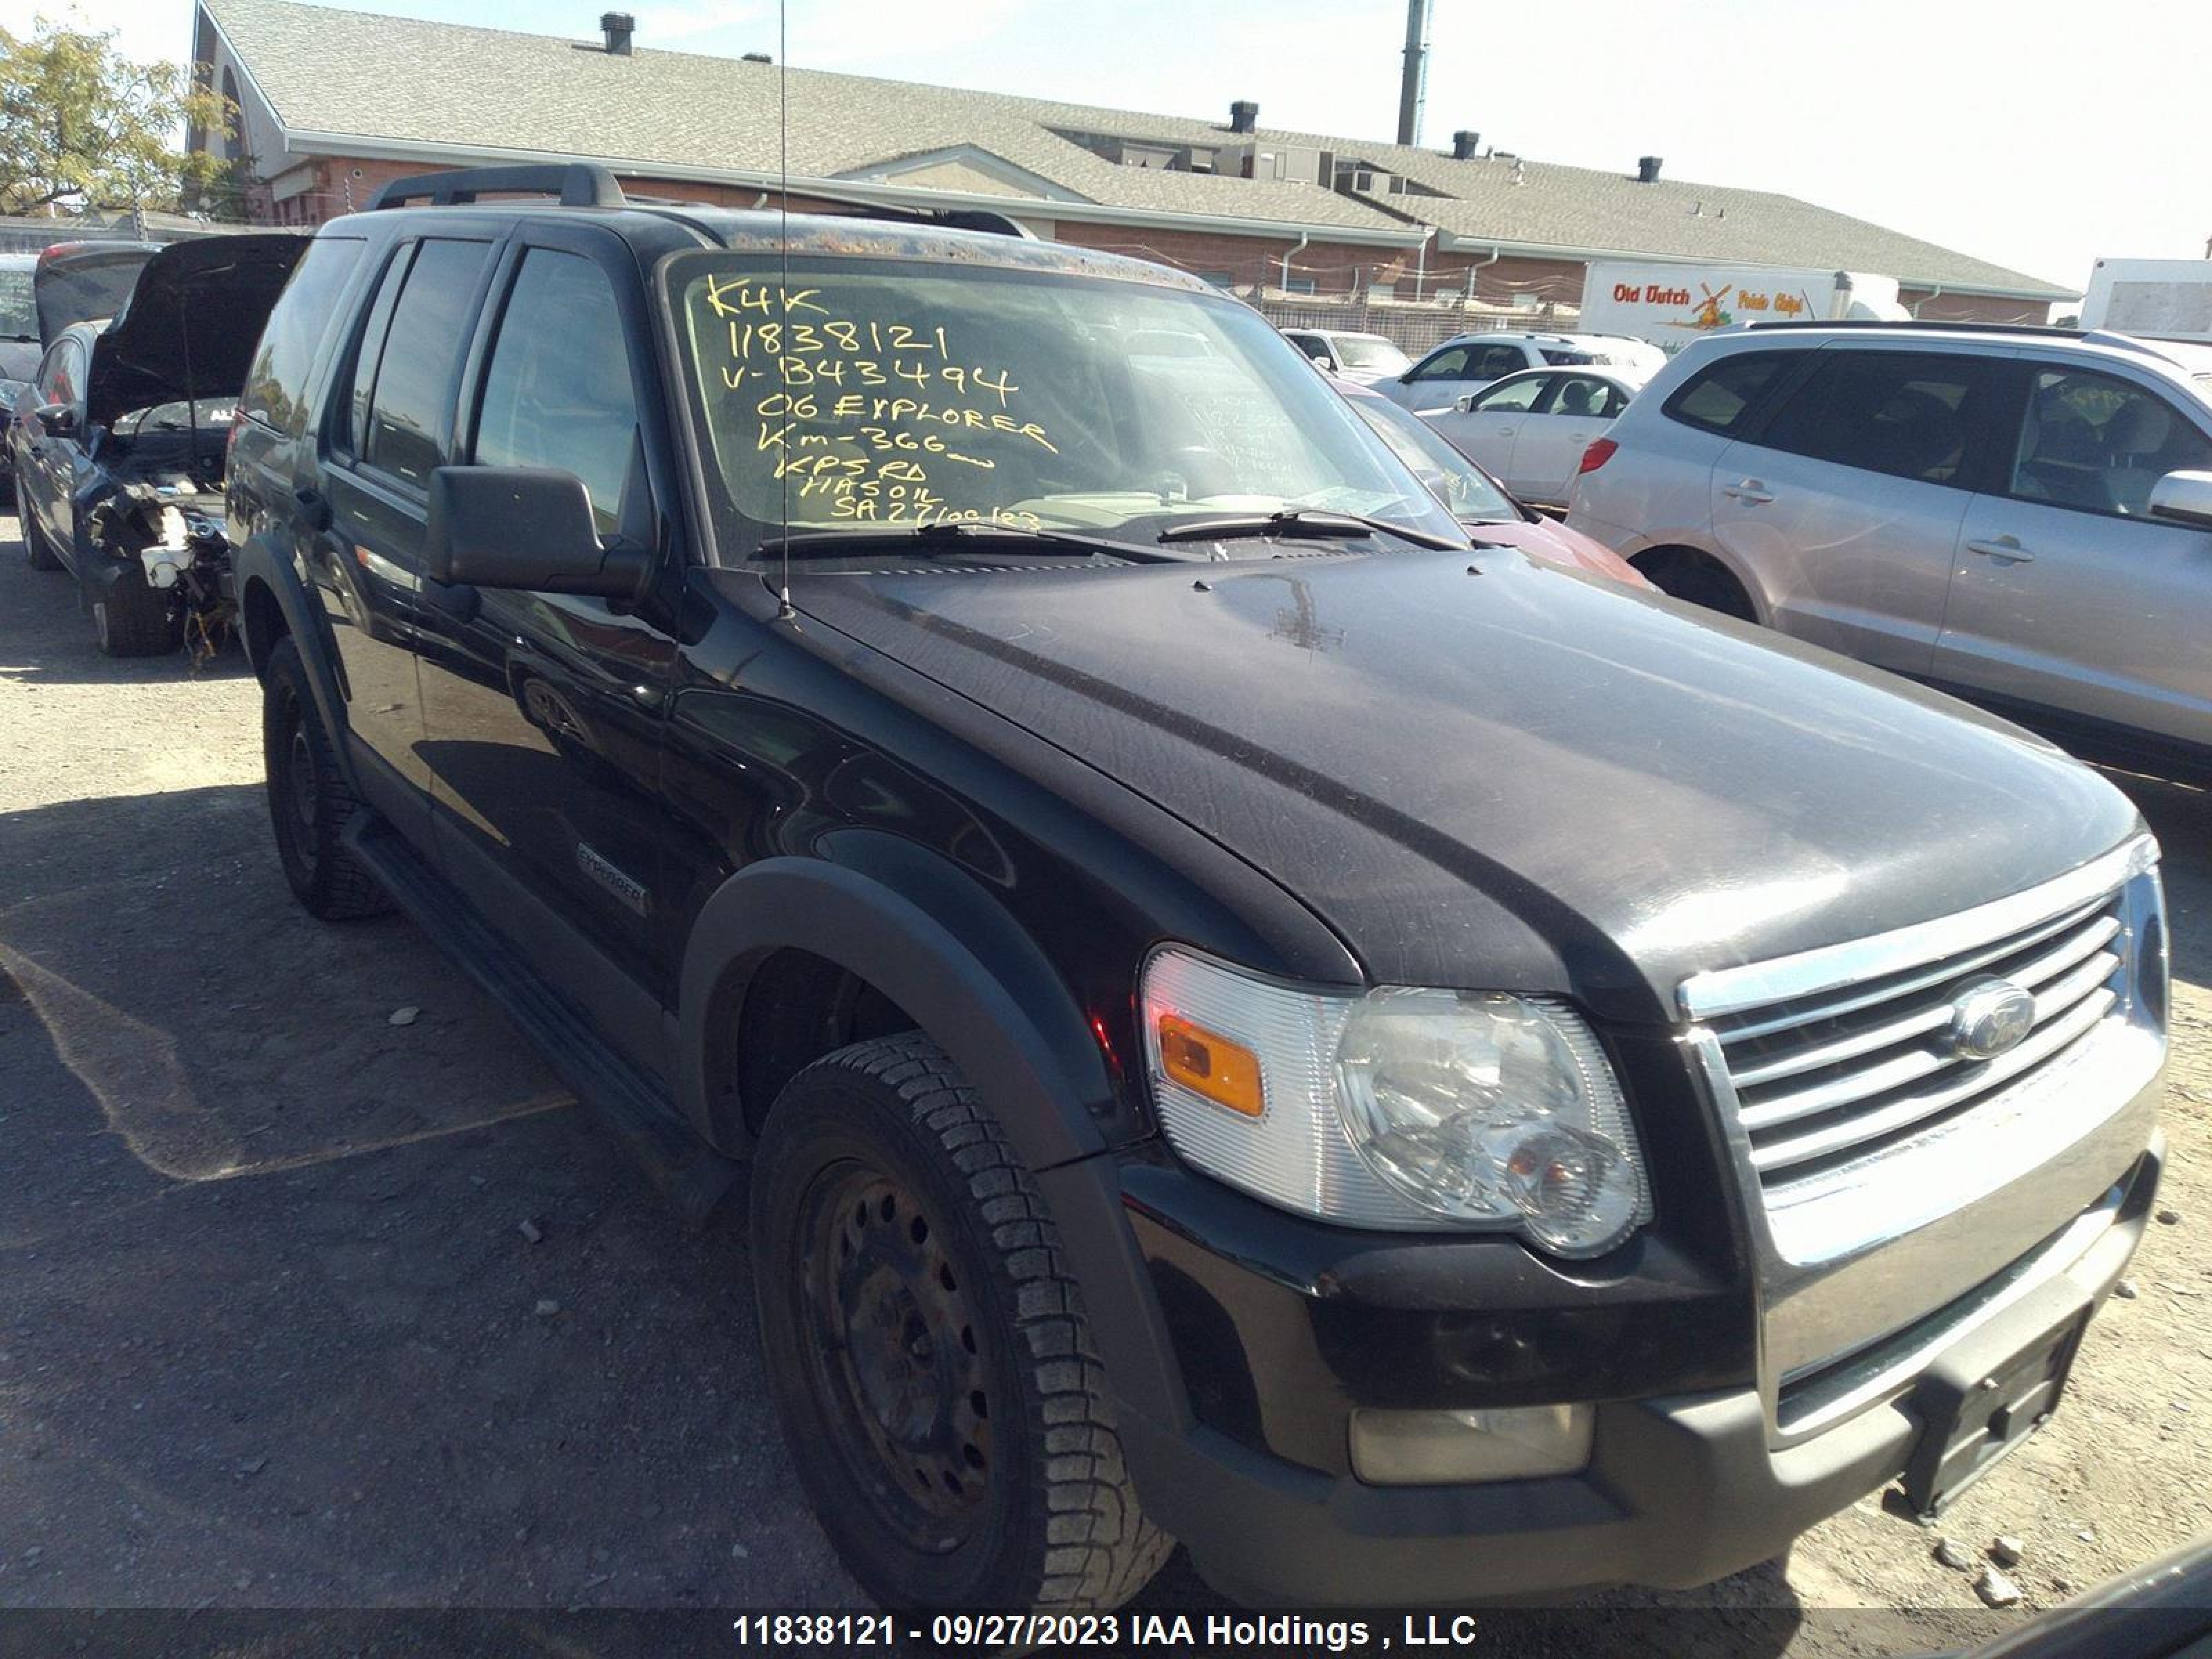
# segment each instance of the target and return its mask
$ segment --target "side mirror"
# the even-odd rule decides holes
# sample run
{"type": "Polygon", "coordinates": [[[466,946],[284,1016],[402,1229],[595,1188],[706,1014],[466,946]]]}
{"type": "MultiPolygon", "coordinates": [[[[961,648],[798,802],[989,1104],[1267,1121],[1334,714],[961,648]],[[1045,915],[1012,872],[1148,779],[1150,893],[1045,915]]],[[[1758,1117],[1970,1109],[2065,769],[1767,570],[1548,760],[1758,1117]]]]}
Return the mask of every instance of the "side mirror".
{"type": "Polygon", "coordinates": [[[1454,406],[1457,411],[1463,413],[1470,413],[1474,411],[1476,394],[1469,393],[1455,399],[1454,406]]]}
{"type": "Polygon", "coordinates": [[[73,437],[76,431],[76,416],[73,405],[62,403],[52,403],[37,406],[29,412],[47,436],[63,438],[73,437]]]}
{"type": "Polygon", "coordinates": [[[434,469],[429,482],[424,558],[428,574],[441,583],[631,599],[641,591],[652,564],[648,551],[623,544],[604,544],[598,533],[586,488],[578,477],[558,470],[453,465],[434,469]]]}
{"type": "Polygon", "coordinates": [[[2148,501],[2150,514],[2198,528],[2212,529],[2212,471],[2177,471],[2165,475],[2154,486],[2148,501]]]}

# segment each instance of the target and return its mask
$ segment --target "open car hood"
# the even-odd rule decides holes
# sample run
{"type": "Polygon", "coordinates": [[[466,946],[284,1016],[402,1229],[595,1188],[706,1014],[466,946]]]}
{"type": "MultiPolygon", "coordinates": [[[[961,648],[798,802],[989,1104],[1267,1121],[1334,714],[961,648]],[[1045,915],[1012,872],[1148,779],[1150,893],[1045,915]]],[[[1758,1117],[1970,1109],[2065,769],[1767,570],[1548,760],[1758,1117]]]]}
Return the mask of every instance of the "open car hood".
{"type": "Polygon", "coordinates": [[[234,398],[240,394],[264,324],[295,264],[311,244],[306,234],[281,233],[214,236],[163,247],[146,264],[119,314],[95,343],[87,380],[87,422],[105,426],[130,411],[191,398],[234,398]]]}
{"type": "Polygon", "coordinates": [[[64,331],[79,323],[115,317],[128,298],[143,268],[161,250],[160,245],[143,242],[96,241],[52,246],[40,255],[33,270],[33,301],[38,318],[40,352],[50,347],[64,331]]]}

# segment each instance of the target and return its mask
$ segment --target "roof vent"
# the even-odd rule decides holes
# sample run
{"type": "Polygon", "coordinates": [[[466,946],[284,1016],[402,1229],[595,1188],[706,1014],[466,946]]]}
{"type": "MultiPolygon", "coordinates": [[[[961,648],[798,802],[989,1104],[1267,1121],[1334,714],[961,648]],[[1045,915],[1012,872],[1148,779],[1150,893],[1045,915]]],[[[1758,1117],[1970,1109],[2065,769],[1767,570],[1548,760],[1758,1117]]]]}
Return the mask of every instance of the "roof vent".
{"type": "Polygon", "coordinates": [[[1256,101],[1240,100],[1231,103],[1230,112],[1230,131],[1234,133],[1243,134],[1252,133],[1256,128],[1259,108],[1256,101]]]}
{"type": "Polygon", "coordinates": [[[752,52],[742,54],[741,61],[765,64],[773,64],[772,55],[763,52],[752,52]]]}
{"type": "Polygon", "coordinates": [[[1453,159],[1463,161],[1475,159],[1479,153],[1480,137],[1479,132],[1462,130],[1453,133],[1451,152],[1453,159]]]}
{"type": "Polygon", "coordinates": [[[627,13],[611,12],[601,15],[600,22],[606,52],[611,55],[628,56],[632,54],[632,43],[635,25],[635,15],[627,13]]]}
{"type": "Polygon", "coordinates": [[[1638,159],[1637,178],[1638,182],[1645,184],[1656,183],[1659,179],[1663,161],[1660,156],[1647,155],[1638,159]]]}

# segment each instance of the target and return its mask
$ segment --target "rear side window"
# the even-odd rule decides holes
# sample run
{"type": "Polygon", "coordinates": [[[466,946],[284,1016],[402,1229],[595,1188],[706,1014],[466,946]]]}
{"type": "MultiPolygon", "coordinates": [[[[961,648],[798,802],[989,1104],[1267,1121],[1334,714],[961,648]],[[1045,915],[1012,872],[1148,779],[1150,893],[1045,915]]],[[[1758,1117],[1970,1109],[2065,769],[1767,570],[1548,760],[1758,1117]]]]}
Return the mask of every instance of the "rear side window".
{"type": "Polygon", "coordinates": [[[245,384],[240,406],[247,416],[294,437],[304,431],[308,419],[304,385],[319,349],[335,320],[337,298],[361,259],[364,244],[357,239],[325,237],[315,240],[295,268],[269,319],[245,384]]]}
{"type": "Polygon", "coordinates": [[[447,415],[473,297],[490,250],[486,243],[432,240],[421,244],[394,305],[362,423],[362,458],[369,466],[417,488],[426,488],[430,472],[441,463],[447,415]]]}
{"type": "Polygon", "coordinates": [[[580,477],[586,485],[597,526],[604,535],[617,528],[638,427],[637,400],[615,291],[600,267],[581,256],[536,248],[526,255],[507,303],[484,380],[472,457],[478,465],[556,469],[580,477]]]}
{"type": "Polygon", "coordinates": [[[1602,361],[1597,354],[1576,349],[1542,349],[1541,355],[1547,364],[1557,366],[1581,366],[1595,364],[1602,361]]]}
{"type": "Polygon", "coordinates": [[[1467,378],[1487,380],[1500,378],[1531,366],[1522,348],[1516,345],[1492,344],[1476,356],[1467,378]]]}
{"type": "Polygon", "coordinates": [[[1792,353],[1754,352],[1728,356],[1695,375],[1668,400],[1662,411],[1679,422],[1716,434],[1732,434],[1749,410],[1776,380],[1792,353]]]}
{"type": "Polygon", "coordinates": [[[1990,421],[2003,366],[1999,360],[1921,352],[1829,350],[1768,423],[1759,441],[1762,446],[1880,474],[1923,482],[1964,487],[1971,483],[1970,461],[1990,421]]]}

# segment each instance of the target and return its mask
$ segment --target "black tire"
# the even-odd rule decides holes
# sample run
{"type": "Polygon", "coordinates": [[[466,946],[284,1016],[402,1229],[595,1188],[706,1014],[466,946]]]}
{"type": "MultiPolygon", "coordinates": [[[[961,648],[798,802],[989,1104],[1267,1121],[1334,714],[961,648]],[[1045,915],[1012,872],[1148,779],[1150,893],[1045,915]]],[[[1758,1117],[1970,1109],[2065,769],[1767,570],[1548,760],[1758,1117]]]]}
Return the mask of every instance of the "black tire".
{"type": "Polygon", "coordinates": [[[341,833],[359,804],[340,771],[312,696],[306,669],[295,641],[289,635],[276,641],[264,675],[264,735],[268,800],[280,862],[295,895],[308,911],[325,921],[344,921],[379,915],[389,908],[389,901],[374,879],[345,848],[341,833]]]}
{"type": "Polygon", "coordinates": [[[1134,1595],[1157,1572],[1173,1543],[1144,1518],[1128,1480],[1100,1363],[1051,1218],[1031,1178],[949,1058],[928,1038],[911,1033],[854,1044],[805,1067],[777,1098],[757,1152],[750,1203],[753,1272],[771,1387],[789,1448],[817,1516],[848,1569],[879,1605],[898,1608],[1106,1609],[1134,1595]]]}
{"type": "Polygon", "coordinates": [[[27,561],[30,568],[39,571],[52,571],[62,568],[61,562],[40,531],[27,506],[19,497],[17,503],[20,532],[27,561]]]}
{"type": "Polygon", "coordinates": [[[86,585],[86,603],[91,617],[95,641],[103,654],[112,658],[133,658],[173,653],[182,643],[181,619],[172,613],[167,595],[149,586],[140,571],[127,568],[109,583],[90,582],[86,585]]]}
{"type": "Polygon", "coordinates": [[[1746,590],[1727,569],[1709,557],[1679,549],[1650,555],[1638,562],[1638,568],[1656,586],[1668,595],[1740,620],[1757,623],[1757,612],[1746,590]]]}

